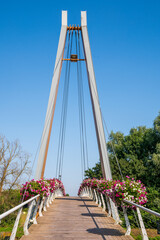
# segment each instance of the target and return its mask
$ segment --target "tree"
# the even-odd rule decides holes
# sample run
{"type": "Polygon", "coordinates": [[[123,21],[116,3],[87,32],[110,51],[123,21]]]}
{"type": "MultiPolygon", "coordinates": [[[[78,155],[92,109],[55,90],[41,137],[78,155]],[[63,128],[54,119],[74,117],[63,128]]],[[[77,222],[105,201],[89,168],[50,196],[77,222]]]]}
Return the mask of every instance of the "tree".
{"type": "MultiPolygon", "coordinates": [[[[132,128],[127,136],[120,132],[111,132],[107,146],[111,168],[113,179],[121,179],[119,168],[117,164],[117,160],[116,160],[114,152],[115,152],[121,169],[124,177],[127,175],[136,179],[140,179],[146,186],[151,187],[155,187],[160,193],[160,180],[159,182],[160,176],[160,112],[154,121],[153,128],[147,128],[144,126],[140,126],[136,128],[132,128]]],[[[85,177],[95,177],[100,178],[101,173],[100,170],[100,163],[97,163],[95,167],[85,172],[85,177]]]]}
{"type": "Polygon", "coordinates": [[[22,179],[22,176],[27,175],[30,173],[29,162],[29,156],[27,153],[23,152],[21,147],[17,140],[15,141],[10,143],[4,136],[0,136],[0,195],[4,188],[9,188],[10,190],[16,187],[19,187],[22,179]]]}
{"type": "Polygon", "coordinates": [[[99,179],[102,178],[102,174],[101,165],[99,161],[98,163],[96,163],[95,167],[91,168],[93,169],[89,168],[89,169],[85,171],[85,177],[88,178],[95,178],[99,179]]]}
{"type": "Polygon", "coordinates": [[[156,134],[160,141],[160,111],[159,114],[154,121],[154,129],[156,133],[156,134]]]}
{"type": "MultiPolygon", "coordinates": [[[[120,172],[116,160],[114,152],[115,152],[124,178],[128,175],[129,176],[136,179],[139,179],[146,185],[148,194],[147,193],[148,201],[146,207],[155,211],[159,212],[160,210],[160,153],[160,112],[154,121],[153,128],[147,128],[144,126],[140,126],[136,128],[132,128],[127,136],[120,132],[111,132],[107,146],[111,168],[113,179],[121,179],[120,172]]],[[[100,162],[96,164],[96,166],[84,172],[87,178],[98,178],[102,177],[100,162]]],[[[148,216],[148,213],[142,212],[142,216],[145,223],[145,227],[150,228],[157,228],[156,221],[156,217],[152,215],[148,216]]],[[[137,226],[131,210],[128,210],[128,217],[132,225],[137,226]]]]}

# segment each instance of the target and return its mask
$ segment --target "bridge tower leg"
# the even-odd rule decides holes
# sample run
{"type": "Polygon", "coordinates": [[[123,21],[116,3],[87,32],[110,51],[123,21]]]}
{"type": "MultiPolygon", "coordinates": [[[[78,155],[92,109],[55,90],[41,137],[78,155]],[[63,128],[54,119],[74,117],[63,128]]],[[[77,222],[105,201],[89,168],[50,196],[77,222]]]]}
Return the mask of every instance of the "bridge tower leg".
{"type": "Polygon", "coordinates": [[[87,70],[88,76],[89,86],[91,98],[95,126],[98,145],[100,158],[103,176],[103,178],[108,179],[112,179],[112,177],[109,160],[108,157],[106,143],[103,125],[99,101],[97,89],[96,82],[93,65],[91,52],[88,34],[87,25],[87,21],[86,12],[82,10],[81,15],[81,22],[82,36],[84,49],[86,61],[87,70]]]}
{"type": "Polygon", "coordinates": [[[48,105],[45,122],[42,136],[41,141],[40,149],[37,166],[35,177],[35,179],[38,179],[43,178],[46,162],[49,144],[52,126],[57,96],[58,89],[61,71],[62,66],[62,62],[64,51],[65,44],[67,32],[67,11],[62,11],[62,23],[59,41],[54,71],[52,81],[48,105]]]}
{"type": "MultiPolygon", "coordinates": [[[[95,75],[94,71],[92,58],[89,40],[87,26],[87,20],[86,11],[82,11],[81,14],[81,27],[83,43],[84,50],[86,61],[86,65],[87,69],[89,86],[92,105],[95,126],[98,145],[102,171],[103,177],[103,178],[108,179],[112,179],[112,175],[107,150],[106,141],[105,137],[103,124],[99,100],[96,83],[95,75]]],[[[115,205],[111,199],[110,198],[110,203],[112,211],[113,217],[116,221],[117,223],[119,222],[119,218],[118,211],[115,205]]]]}

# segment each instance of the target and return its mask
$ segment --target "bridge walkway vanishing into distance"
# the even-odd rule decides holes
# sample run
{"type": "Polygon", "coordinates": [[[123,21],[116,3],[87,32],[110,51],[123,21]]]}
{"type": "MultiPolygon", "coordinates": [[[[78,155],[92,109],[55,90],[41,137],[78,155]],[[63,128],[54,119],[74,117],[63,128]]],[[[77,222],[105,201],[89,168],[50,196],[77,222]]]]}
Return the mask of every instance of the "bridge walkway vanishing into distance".
{"type": "Polygon", "coordinates": [[[116,224],[112,217],[107,217],[107,212],[102,211],[102,208],[98,207],[98,205],[89,198],[71,197],[57,197],[47,210],[46,212],[43,212],[43,217],[38,217],[37,222],[39,224],[33,224],[29,229],[29,235],[21,237],[21,240],[49,240],[53,239],[58,240],[68,239],[66,240],[92,239],[97,240],[101,239],[124,240],[130,240],[134,239],[130,236],[125,236],[125,231],[120,225],[116,224]]]}

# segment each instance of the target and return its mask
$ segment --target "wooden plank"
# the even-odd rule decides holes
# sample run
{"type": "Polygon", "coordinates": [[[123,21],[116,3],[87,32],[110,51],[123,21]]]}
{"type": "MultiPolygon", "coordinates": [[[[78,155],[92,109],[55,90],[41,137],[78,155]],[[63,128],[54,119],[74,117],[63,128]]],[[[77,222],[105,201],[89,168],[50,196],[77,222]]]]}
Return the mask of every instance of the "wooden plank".
{"type": "Polygon", "coordinates": [[[32,225],[29,229],[29,236],[23,236],[20,240],[45,240],[45,239],[49,240],[53,239],[58,240],[64,240],[62,239],[71,240],[89,239],[100,240],[98,239],[105,240],[130,240],[134,239],[130,236],[126,236],[123,228],[119,225],[115,225],[115,221],[111,217],[107,217],[107,213],[105,213],[91,200],[87,198],[71,197],[58,197],[53,203],[47,210],[47,212],[43,212],[44,216],[37,219],[38,225],[32,225]]]}

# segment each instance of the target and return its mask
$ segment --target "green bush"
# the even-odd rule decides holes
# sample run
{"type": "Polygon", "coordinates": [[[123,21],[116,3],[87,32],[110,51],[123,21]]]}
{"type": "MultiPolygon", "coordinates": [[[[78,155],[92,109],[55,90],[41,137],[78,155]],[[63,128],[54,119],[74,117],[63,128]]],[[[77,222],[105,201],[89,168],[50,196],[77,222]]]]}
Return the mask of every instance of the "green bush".
{"type": "MultiPolygon", "coordinates": [[[[1,193],[0,200],[0,214],[1,214],[7,211],[16,206],[20,203],[20,194],[19,189],[17,190],[6,190],[1,193]]],[[[1,227],[3,227],[13,225],[17,214],[17,211],[13,213],[3,219],[2,219],[1,223],[1,227]]]]}

